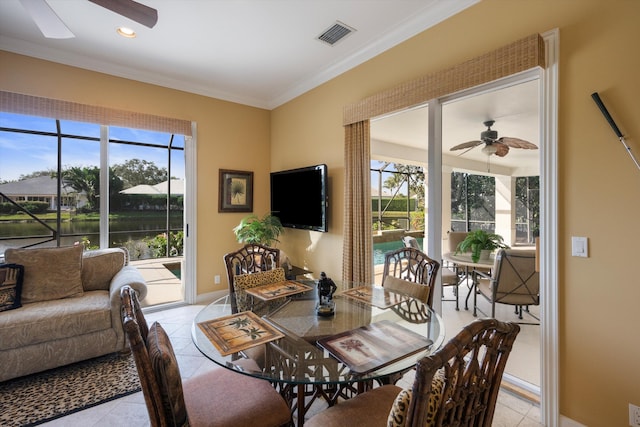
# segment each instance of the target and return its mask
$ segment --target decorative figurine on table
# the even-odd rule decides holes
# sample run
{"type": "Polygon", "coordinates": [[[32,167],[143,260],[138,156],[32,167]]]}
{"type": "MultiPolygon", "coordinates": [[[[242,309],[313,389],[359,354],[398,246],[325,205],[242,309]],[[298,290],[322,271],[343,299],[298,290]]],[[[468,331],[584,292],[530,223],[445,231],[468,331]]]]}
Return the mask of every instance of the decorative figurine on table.
{"type": "Polygon", "coordinates": [[[326,276],[325,272],[321,272],[320,279],[317,284],[318,288],[319,302],[317,308],[317,314],[321,316],[332,316],[335,312],[335,304],[333,300],[333,295],[336,291],[337,287],[333,280],[326,276]]]}

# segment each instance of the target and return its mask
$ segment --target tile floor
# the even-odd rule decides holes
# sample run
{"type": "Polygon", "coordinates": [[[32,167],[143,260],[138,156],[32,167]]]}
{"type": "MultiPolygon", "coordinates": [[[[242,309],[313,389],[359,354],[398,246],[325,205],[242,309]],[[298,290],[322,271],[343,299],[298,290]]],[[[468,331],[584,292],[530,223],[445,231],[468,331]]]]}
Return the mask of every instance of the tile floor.
{"type": "MultiPolygon", "coordinates": [[[[154,321],[159,321],[170,336],[178,361],[183,378],[187,378],[212,369],[223,369],[204,357],[194,346],[191,339],[191,326],[194,316],[204,306],[192,305],[149,313],[145,316],[150,324],[154,321]]],[[[43,424],[48,427],[148,426],[149,422],[142,392],[131,395],[43,424]]],[[[498,400],[493,426],[500,427],[541,427],[539,407],[508,392],[501,391],[498,400]]],[[[412,378],[410,373],[400,381],[399,385],[407,387],[411,384],[412,378]]],[[[323,410],[322,403],[311,410],[323,410]]]]}

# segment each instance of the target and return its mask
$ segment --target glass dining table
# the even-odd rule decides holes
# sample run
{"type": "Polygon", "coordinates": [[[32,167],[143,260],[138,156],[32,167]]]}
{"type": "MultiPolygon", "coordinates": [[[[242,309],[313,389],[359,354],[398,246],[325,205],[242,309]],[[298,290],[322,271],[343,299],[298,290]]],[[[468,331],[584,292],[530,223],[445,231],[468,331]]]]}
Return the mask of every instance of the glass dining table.
{"type": "Polygon", "coordinates": [[[299,426],[303,425],[305,414],[315,399],[323,398],[330,405],[336,404],[340,398],[347,399],[370,388],[375,380],[382,384],[395,382],[407,371],[414,367],[418,359],[430,354],[442,346],[445,336],[443,323],[438,314],[425,304],[415,299],[388,291],[377,285],[362,286],[351,283],[337,283],[338,289],[332,300],[335,309],[331,315],[320,315],[317,281],[306,280],[292,283],[303,285],[306,291],[269,300],[267,304],[257,296],[249,296],[248,301],[255,301],[262,311],[257,313],[237,310],[235,295],[225,296],[208,305],[197,314],[192,325],[192,337],[196,346],[205,356],[224,368],[246,375],[270,381],[288,402],[299,426]]]}

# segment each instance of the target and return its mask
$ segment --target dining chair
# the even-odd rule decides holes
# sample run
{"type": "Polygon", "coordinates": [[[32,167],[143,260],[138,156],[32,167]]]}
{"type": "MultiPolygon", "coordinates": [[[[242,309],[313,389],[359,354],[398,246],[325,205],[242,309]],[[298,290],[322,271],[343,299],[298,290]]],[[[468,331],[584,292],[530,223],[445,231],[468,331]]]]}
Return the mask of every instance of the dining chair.
{"type": "Polygon", "coordinates": [[[285,272],[283,268],[279,267],[274,269],[260,272],[236,275],[233,279],[233,284],[237,310],[238,312],[247,311],[252,311],[257,314],[262,315],[270,311],[271,309],[281,305],[285,298],[283,297],[268,301],[262,301],[255,298],[247,293],[247,289],[253,288],[273,283],[285,281],[285,272]]]}
{"type": "Polygon", "coordinates": [[[519,319],[523,320],[523,309],[538,321],[540,319],[529,312],[529,305],[539,305],[540,301],[539,290],[539,274],[536,270],[535,250],[513,249],[500,249],[496,254],[493,267],[490,273],[476,271],[476,281],[477,293],[474,293],[474,317],[480,310],[477,305],[477,294],[481,295],[491,303],[491,317],[495,317],[495,307],[496,303],[511,305],[515,306],[515,312],[519,319]]]}
{"type": "Polygon", "coordinates": [[[280,395],[267,381],[258,379],[224,368],[218,368],[203,374],[192,377],[182,382],[179,368],[172,345],[165,331],[157,321],[148,328],[146,340],[140,326],[146,323],[138,302],[136,292],[126,285],[121,291],[121,298],[123,306],[122,319],[127,338],[134,357],[144,397],[152,427],[195,426],[243,427],[248,425],[255,426],[272,427],[289,425],[291,418],[290,409],[280,395]]]}
{"type": "Polygon", "coordinates": [[[402,279],[407,282],[411,282],[420,287],[427,287],[414,292],[419,293],[425,292],[424,301],[431,308],[433,299],[433,288],[438,271],[440,267],[440,263],[428,257],[425,253],[418,249],[411,247],[403,247],[396,250],[392,251],[386,253],[383,271],[382,284],[383,287],[388,284],[392,286],[398,283],[390,278],[402,279]]]}
{"type": "Polygon", "coordinates": [[[328,427],[345,425],[345,420],[358,420],[358,425],[372,426],[425,427],[467,426],[490,427],[492,423],[496,402],[506,363],[520,328],[518,324],[486,318],[476,320],[466,326],[440,350],[417,361],[415,377],[411,389],[403,389],[394,385],[386,385],[375,388],[320,412],[305,422],[305,427],[328,427]]]}
{"type": "Polygon", "coordinates": [[[229,291],[229,295],[233,295],[235,291],[234,286],[234,276],[241,274],[245,274],[261,272],[271,270],[280,267],[280,250],[278,249],[259,244],[247,244],[236,251],[231,252],[224,255],[223,260],[226,268],[229,291]]]}

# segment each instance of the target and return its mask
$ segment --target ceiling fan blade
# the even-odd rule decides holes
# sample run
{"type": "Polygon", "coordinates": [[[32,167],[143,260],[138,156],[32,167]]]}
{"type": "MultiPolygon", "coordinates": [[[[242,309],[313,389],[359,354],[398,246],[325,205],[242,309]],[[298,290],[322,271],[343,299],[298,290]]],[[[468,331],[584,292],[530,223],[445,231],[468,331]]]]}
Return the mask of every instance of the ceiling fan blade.
{"type": "Polygon", "coordinates": [[[496,141],[513,148],[532,149],[539,149],[536,145],[532,143],[518,138],[508,137],[501,137],[496,141]]]}
{"type": "Polygon", "coordinates": [[[452,151],[469,148],[473,148],[483,143],[482,141],[476,140],[474,141],[470,141],[459,144],[451,148],[450,151],[452,151]]]}
{"type": "Polygon", "coordinates": [[[507,155],[509,152],[509,146],[503,143],[499,142],[494,142],[492,145],[496,148],[496,152],[494,154],[499,157],[503,157],[507,155]]]}
{"type": "Polygon", "coordinates": [[[464,151],[457,155],[460,156],[461,156],[465,154],[470,151],[479,146],[480,145],[476,145],[472,146],[468,148],[464,151]]]}
{"type": "Polygon", "coordinates": [[[157,10],[132,0],[88,0],[91,2],[130,19],[143,25],[149,28],[153,28],[157,22],[158,18],[157,10]]]}
{"type": "Polygon", "coordinates": [[[57,39],[74,38],[75,36],[58,16],[45,0],[20,0],[22,5],[45,37],[57,39]]]}

